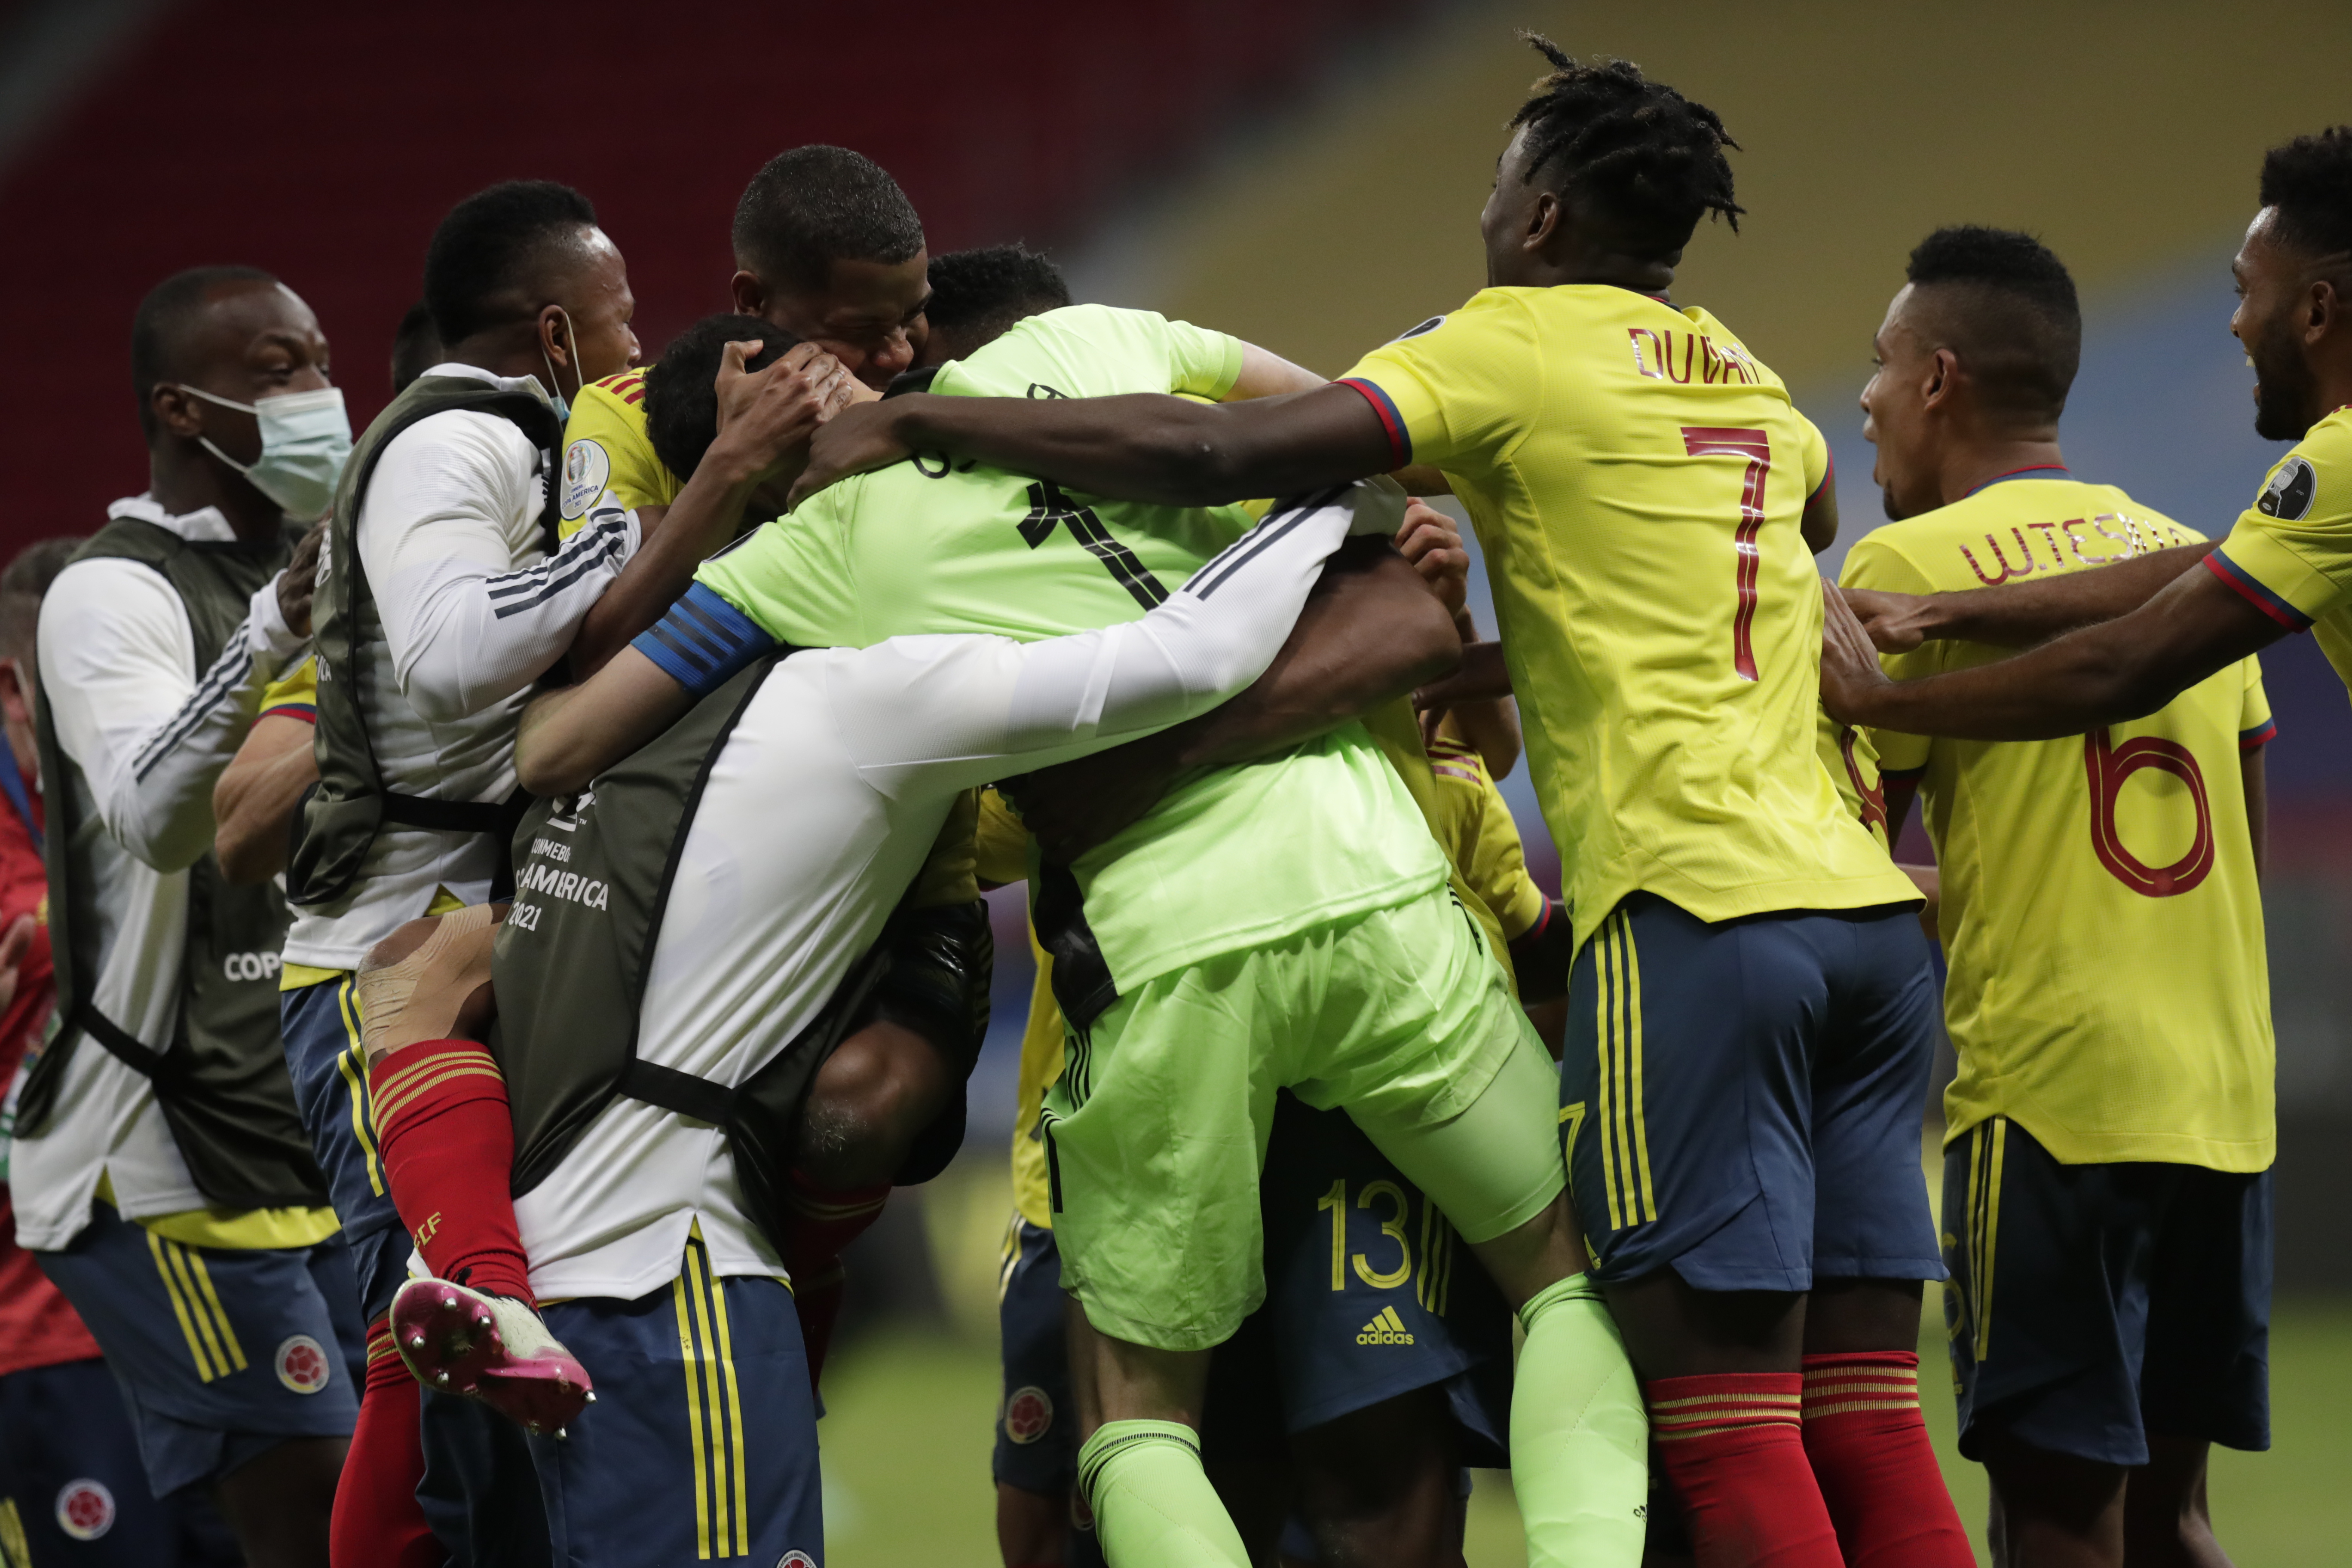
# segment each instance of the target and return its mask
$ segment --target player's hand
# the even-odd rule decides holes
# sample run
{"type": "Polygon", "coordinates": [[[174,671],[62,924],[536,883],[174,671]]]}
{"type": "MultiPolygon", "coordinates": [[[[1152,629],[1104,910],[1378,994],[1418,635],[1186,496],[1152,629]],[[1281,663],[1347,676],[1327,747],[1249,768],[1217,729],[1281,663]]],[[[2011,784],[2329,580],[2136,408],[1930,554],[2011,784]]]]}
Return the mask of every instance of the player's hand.
{"type": "Polygon", "coordinates": [[[1410,499],[1393,543],[1454,616],[1461,616],[1466,605],[1468,555],[1456,524],[1450,518],[1414,497],[1410,499]]]}
{"type": "Polygon", "coordinates": [[[1844,723],[1867,722],[1861,709],[1872,689],[1890,684],[1880,666],[1871,637],[1838,587],[1823,578],[1824,620],[1821,683],[1823,705],[1832,719],[1844,723]]]}
{"type": "Polygon", "coordinates": [[[786,510],[794,510],[809,496],[847,477],[887,466],[909,456],[909,449],[898,435],[898,420],[906,399],[898,398],[846,407],[825,423],[810,444],[808,463],[792,488],[786,510]]]}
{"type": "Polygon", "coordinates": [[[26,914],[18,917],[0,938],[0,1013],[12,1006],[19,990],[22,968],[26,953],[38,928],[33,915],[26,914]]]}
{"type": "Polygon", "coordinates": [[[1913,651],[1927,639],[1930,627],[1931,596],[1842,587],[1832,595],[1843,598],[1879,652],[1899,654],[1913,651]]]}
{"type": "Polygon", "coordinates": [[[307,531],[297,542],[288,565],[277,578],[277,594],[279,609],[289,628],[301,637],[310,635],[311,605],[315,589],[318,563],[330,519],[322,518],[307,531]]]}
{"type": "Polygon", "coordinates": [[[829,353],[811,342],[797,344],[762,370],[747,371],[745,363],[763,346],[756,340],[727,342],[716,380],[718,433],[703,462],[720,464],[719,472],[733,480],[762,481],[778,477],[801,458],[820,425],[845,404],[848,372],[829,353]]]}

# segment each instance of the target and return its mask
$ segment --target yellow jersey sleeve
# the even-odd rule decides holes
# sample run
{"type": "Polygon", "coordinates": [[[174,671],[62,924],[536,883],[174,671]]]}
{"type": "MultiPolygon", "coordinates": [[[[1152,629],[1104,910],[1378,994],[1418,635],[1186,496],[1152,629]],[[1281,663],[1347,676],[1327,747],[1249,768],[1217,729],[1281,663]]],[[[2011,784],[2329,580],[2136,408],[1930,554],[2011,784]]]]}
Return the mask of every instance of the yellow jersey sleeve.
{"type": "Polygon", "coordinates": [[[559,499],[559,536],[569,539],[601,501],[628,509],[672,505],[684,483],[663,465],[651,446],[644,408],[645,370],[635,368],[583,387],[573,403],[565,432],[566,449],[559,499]]]}
{"type": "Polygon", "coordinates": [[[2204,565],[2269,618],[2293,632],[2311,629],[2339,676],[2352,689],[2352,407],[2322,418],[2269,472],[2254,502],[2240,517],[2221,546],[2205,558],[2204,565]]]}
{"type": "Polygon", "coordinates": [[[2239,744],[2242,752],[2255,750],[2277,737],[2278,728],[2266,695],[2258,658],[2250,657],[2242,663],[2245,682],[2240,721],[2239,744]]]}
{"type": "Polygon", "coordinates": [[[1514,942],[1541,922],[1548,900],[1526,868],[1523,847],[1517,825],[1476,749],[1442,737],[1428,748],[1430,766],[1443,806],[1439,818],[1441,842],[1465,880],[1492,911],[1506,940],[1514,942]]]}
{"type": "Polygon", "coordinates": [[[1797,416],[1802,428],[1801,467],[1804,479],[1804,494],[1809,500],[1835,478],[1833,461],[1827,438],[1814,423],[1801,414],[1797,416]]]}
{"type": "Polygon", "coordinates": [[[307,655],[264,689],[258,717],[284,716],[316,723],[317,668],[315,657],[307,655]]]}
{"type": "MultiPolygon", "coordinates": [[[[1922,595],[1937,591],[1935,582],[1895,546],[1874,533],[1856,542],[1850,551],[1840,577],[1841,586],[1885,592],[1922,595]]],[[[1915,773],[1927,765],[1933,743],[1928,738],[1887,731],[1871,731],[1867,738],[1879,773],[1915,773]]],[[[1880,656],[1882,666],[1892,679],[1920,679],[1943,668],[1942,652],[1948,645],[1939,641],[1924,643],[1910,654],[1880,656]]]]}
{"type": "Polygon", "coordinates": [[[1396,466],[1420,462],[1451,471],[1483,473],[1507,457],[1542,391],[1528,384],[1530,375],[1540,375],[1541,358],[1528,352],[1536,335],[1521,304],[1512,294],[1489,289],[1447,315],[1433,318],[1364,357],[1340,380],[1369,401],[1389,437],[1396,466]]]}

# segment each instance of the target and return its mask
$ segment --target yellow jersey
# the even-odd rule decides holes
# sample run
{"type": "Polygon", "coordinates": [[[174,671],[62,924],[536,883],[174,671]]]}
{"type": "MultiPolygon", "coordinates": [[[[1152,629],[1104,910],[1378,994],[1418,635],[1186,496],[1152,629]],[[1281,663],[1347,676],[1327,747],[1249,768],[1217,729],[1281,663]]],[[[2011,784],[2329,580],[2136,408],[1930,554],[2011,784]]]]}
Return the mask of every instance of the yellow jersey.
{"type": "Polygon", "coordinates": [[[661,462],[650,443],[644,405],[646,368],[636,367],[583,387],[572,404],[565,430],[565,457],[559,494],[559,536],[569,539],[600,502],[627,509],[672,505],[685,483],[661,462]]]}
{"type": "Polygon", "coordinates": [[[1838,795],[1843,810],[1861,823],[1883,849],[1892,852],[1883,786],[1881,762],[1874,743],[1867,731],[1836,722],[1822,710],[1816,725],[1816,749],[1822,763],[1838,795]]]}
{"type": "Polygon", "coordinates": [[[1453,866],[1494,916],[1505,942],[1516,942],[1541,922],[1548,900],[1526,868],[1524,850],[1516,824],[1476,748],[1442,736],[1426,748],[1435,805],[1432,828],[1453,866]]]}
{"type": "MultiPolygon", "coordinates": [[[[2242,1173],[2266,1169],[2274,1152],[2273,1053],[2262,906],[2247,815],[2240,754],[2274,733],[2255,658],[2224,668],[2145,719],[2062,740],[2000,743],[1874,733],[1887,774],[1916,773],[1941,875],[1940,930],[1948,963],[1945,1012],[1959,1069],[1946,1097],[1948,1140],[1996,1115],[2017,1121],[2061,1163],[2168,1162],[2242,1173]]],[[[1842,580],[1850,586],[1919,594],[1979,587],[2005,577],[2075,573],[2199,537],[2113,488],[2055,476],[2005,479],[1939,510],[1876,530],[1852,548],[1842,580]]],[[[1909,679],[2004,658],[2011,650],[1936,641],[1883,661],[1891,676],[1909,679]]]]}
{"type": "Polygon", "coordinates": [[[317,685],[317,667],[315,656],[306,654],[292,667],[281,672],[278,679],[265,688],[257,719],[274,716],[290,717],[308,722],[316,723],[317,685]]]}
{"type": "Polygon", "coordinates": [[[1841,803],[1816,751],[1822,590],[1799,524],[1806,500],[1829,474],[1827,443],[1792,405],[1780,379],[1706,312],[1614,286],[1492,289],[1366,357],[1342,381],[1366,396],[1390,435],[1396,463],[1428,463],[1448,474],[1483,546],[1542,810],[1563,858],[1563,891],[1580,941],[1629,893],[1649,890],[1708,922],[1768,912],[1917,903],[1916,890],[1841,803]]]}
{"type": "Polygon", "coordinates": [[[2229,536],[2203,564],[2271,618],[2292,631],[2309,629],[2348,689],[2352,689],[2352,405],[2324,416],[2268,473],[2254,503],[2242,513],[2229,536]]]}

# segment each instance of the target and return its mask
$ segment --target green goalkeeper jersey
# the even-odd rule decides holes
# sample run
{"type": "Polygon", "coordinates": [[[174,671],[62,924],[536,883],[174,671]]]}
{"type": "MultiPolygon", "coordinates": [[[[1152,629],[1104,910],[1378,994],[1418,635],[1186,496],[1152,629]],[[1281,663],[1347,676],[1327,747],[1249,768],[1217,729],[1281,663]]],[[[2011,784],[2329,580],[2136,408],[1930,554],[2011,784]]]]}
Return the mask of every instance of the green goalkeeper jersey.
{"type": "MultiPolygon", "coordinates": [[[[1167,508],[1083,496],[1003,469],[921,454],[834,486],[703,566],[698,579],[782,641],[802,646],[866,646],[900,634],[981,632],[1034,641],[1137,618],[1254,524],[1244,508],[1167,508]]],[[[1394,771],[1360,726],[1351,722],[1313,742],[1246,765],[1208,770],[1179,782],[1151,812],[1073,866],[1086,921],[1119,990],[1224,952],[1262,945],[1328,921],[1400,904],[1445,884],[1446,862],[1394,771]]],[[[1029,319],[967,359],[940,367],[930,390],[947,395],[1056,397],[1150,392],[1222,398],[1240,372],[1239,341],[1146,312],[1079,305],[1029,319]]]]}

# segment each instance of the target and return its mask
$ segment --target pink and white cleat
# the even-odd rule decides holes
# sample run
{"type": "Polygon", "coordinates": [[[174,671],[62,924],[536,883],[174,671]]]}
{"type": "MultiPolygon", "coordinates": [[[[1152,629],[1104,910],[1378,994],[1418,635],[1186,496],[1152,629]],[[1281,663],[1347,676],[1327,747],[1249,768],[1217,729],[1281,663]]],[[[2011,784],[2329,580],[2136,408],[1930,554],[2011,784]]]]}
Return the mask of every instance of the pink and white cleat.
{"type": "Polygon", "coordinates": [[[479,1399],[533,1433],[565,1436],[568,1426],[595,1397],[586,1368],[550,1332],[538,1314],[521,1302],[438,1279],[407,1280],[396,1293],[389,1313],[395,1344],[406,1367],[424,1385],[479,1399]]]}

